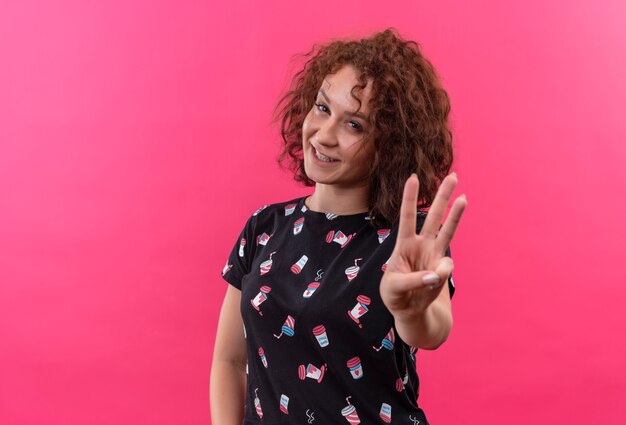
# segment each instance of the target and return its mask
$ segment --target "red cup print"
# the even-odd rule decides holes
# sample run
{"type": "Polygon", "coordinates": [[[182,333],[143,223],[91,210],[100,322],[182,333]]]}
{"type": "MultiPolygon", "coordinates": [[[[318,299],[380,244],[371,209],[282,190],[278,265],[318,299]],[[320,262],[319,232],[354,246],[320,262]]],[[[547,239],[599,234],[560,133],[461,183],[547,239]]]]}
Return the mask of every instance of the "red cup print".
{"type": "Polygon", "coordinates": [[[320,285],[320,283],[318,282],[311,282],[308,286],[306,290],[304,291],[303,296],[305,298],[310,298],[314,293],[320,285]]]}
{"type": "Polygon", "coordinates": [[[385,263],[381,266],[381,269],[384,273],[386,270],[386,269],[391,257],[389,257],[385,263]]]}
{"type": "Polygon", "coordinates": [[[382,420],[386,423],[390,423],[391,421],[391,407],[390,405],[386,403],[382,403],[379,415],[382,420]]]}
{"type": "Polygon", "coordinates": [[[297,205],[298,204],[293,203],[291,204],[289,204],[284,207],[285,211],[284,215],[287,216],[291,215],[294,211],[297,205]]]}
{"type": "Polygon", "coordinates": [[[323,325],[319,325],[319,326],[314,327],[312,331],[318,342],[321,347],[325,347],[329,345],[329,341],[327,336],[325,327],[323,325]]]}
{"type": "Polygon", "coordinates": [[[260,305],[268,298],[267,295],[271,290],[271,288],[267,286],[262,286],[259,293],[255,296],[255,298],[251,300],[251,305],[258,311],[261,316],[263,315],[262,311],[260,309],[260,305]]]}
{"type": "Polygon", "coordinates": [[[258,353],[265,368],[269,367],[268,366],[268,363],[262,347],[259,347],[258,352],[258,353]]]}
{"type": "Polygon", "coordinates": [[[280,409],[283,413],[288,414],[288,407],[289,397],[284,394],[281,394],[280,401],[280,409]]]}
{"type": "Polygon", "coordinates": [[[348,314],[353,321],[358,324],[361,329],[363,327],[360,321],[360,317],[364,315],[364,314],[368,312],[368,306],[371,302],[370,298],[364,295],[358,295],[357,298],[357,302],[351,311],[348,311],[348,314]]]}
{"type": "Polygon", "coordinates": [[[222,275],[223,277],[232,267],[232,265],[227,263],[226,263],[224,267],[223,266],[222,275]]]}
{"type": "Polygon", "coordinates": [[[258,244],[265,246],[269,240],[271,236],[264,232],[261,235],[257,236],[257,245],[260,245],[258,244]]]}
{"type": "Polygon", "coordinates": [[[253,214],[253,216],[256,216],[257,215],[267,207],[269,205],[263,205],[263,206],[256,210],[253,214]]]}
{"type": "Polygon", "coordinates": [[[302,230],[304,221],[304,217],[300,217],[302,218],[297,219],[294,224],[293,234],[296,235],[298,235],[302,230]]]}
{"type": "Polygon", "coordinates": [[[360,358],[358,357],[354,357],[347,361],[347,367],[348,367],[351,374],[354,379],[359,379],[363,377],[363,371],[360,358]]]}
{"type": "Polygon", "coordinates": [[[257,394],[258,388],[255,389],[255,394],[254,403],[256,412],[260,419],[264,418],[263,417],[263,413],[260,402],[260,399],[259,399],[257,394]]]}
{"type": "Polygon", "coordinates": [[[319,368],[309,363],[307,366],[301,365],[298,367],[298,371],[299,379],[303,380],[306,378],[314,379],[320,384],[322,380],[326,369],[326,365],[324,365],[319,368]]]}
{"type": "Polygon", "coordinates": [[[291,266],[291,271],[295,274],[299,274],[302,270],[306,264],[308,260],[308,258],[306,255],[302,255],[302,256],[296,263],[291,266]]]}
{"type": "Polygon", "coordinates": [[[390,229],[380,229],[378,230],[377,231],[379,244],[380,244],[388,237],[390,233],[390,229]]]}

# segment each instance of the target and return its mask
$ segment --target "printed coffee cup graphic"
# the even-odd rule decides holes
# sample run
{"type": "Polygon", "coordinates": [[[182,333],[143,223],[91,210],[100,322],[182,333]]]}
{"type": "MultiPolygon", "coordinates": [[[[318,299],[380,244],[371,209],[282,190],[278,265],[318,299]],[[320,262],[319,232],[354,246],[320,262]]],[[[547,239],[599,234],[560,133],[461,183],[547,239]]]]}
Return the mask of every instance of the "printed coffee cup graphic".
{"type": "Polygon", "coordinates": [[[351,374],[354,379],[359,379],[363,377],[363,371],[360,358],[358,357],[354,357],[347,361],[347,367],[348,367],[351,374]]]}
{"type": "Polygon", "coordinates": [[[329,345],[329,341],[327,336],[325,327],[323,325],[319,325],[313,328],[313,333],[321,347],[325,347],[329,345]]]}

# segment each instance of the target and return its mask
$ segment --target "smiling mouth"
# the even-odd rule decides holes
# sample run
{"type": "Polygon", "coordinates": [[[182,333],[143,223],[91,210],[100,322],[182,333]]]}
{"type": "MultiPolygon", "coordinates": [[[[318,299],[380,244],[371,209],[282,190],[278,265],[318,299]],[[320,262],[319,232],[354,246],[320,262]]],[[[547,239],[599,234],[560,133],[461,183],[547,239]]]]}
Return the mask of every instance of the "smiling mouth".
{"type": "Polygon", "coordinates": [[[321,154],[313,147],[312,147],[314,154],[320,161],[330,163],[335,162],[339,161],[338,160],[328,157],[325,156],[321,154]]]}

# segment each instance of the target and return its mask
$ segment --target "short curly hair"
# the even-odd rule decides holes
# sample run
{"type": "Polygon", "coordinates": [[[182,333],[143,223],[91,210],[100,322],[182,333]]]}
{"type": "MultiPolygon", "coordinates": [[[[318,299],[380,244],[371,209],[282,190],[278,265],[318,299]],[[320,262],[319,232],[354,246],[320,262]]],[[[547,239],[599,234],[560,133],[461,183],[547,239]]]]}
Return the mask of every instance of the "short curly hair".
{"type": "Polygon", "coordinates": [[[370,172],[369,212],[374,226],[386,226],[398,221],[404,183],[411,173],[416,172],[420,182],[419,205],[423,211],[432,204],[441,180],[449,173],[453,160],[452,133],[449,128],[450,101],[431,62],[422,55],[418,42],[402,39],[393,27],[359,40],[336,40],[324,45],[314,45],[310,51],[302,55],[305,60],[304,67],[294,75],[289,91],[278,101],[274,111],[274,121],[279,121],[283,144],[277,163],[283,168],[286,159],[295,180],[309,186],[316,185],[305,173],[302,147],[302,128],[305,117],[314,105],[316,95],[324,78],[349,64],[357,71],[359,83],[353,90],[363,90],[369,78],[373,79],[371,99],[369,103],[375,150],[373,165],[370,172]]]}

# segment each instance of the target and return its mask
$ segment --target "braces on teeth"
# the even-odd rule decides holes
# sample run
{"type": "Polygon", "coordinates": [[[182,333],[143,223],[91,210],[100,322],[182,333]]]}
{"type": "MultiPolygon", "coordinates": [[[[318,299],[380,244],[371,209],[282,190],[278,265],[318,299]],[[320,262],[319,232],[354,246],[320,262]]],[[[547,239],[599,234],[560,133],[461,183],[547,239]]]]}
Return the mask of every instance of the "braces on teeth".
{"type": "Polygon", "coordinates": [[[336,161],[328,157],[326,157],[321,154],[315,150],[315,155],[316,153],[317,158],[325,162],[331,162],[336,161]]]}

